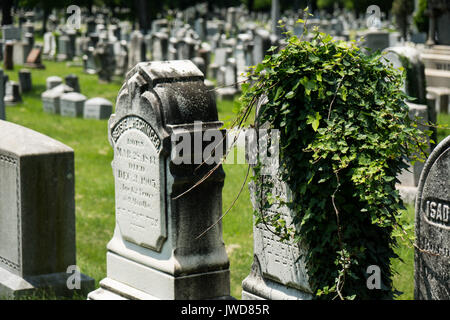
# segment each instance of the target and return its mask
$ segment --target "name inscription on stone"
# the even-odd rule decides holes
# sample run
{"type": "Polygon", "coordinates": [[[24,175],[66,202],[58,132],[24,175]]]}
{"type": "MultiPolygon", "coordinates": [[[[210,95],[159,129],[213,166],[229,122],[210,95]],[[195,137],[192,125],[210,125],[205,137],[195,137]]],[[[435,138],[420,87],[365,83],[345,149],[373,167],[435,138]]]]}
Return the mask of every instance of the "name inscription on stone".
{"type": "Polygon", "coordinates": [[[112,137],[114,141],[114,160],[113,165],[115,181],[116,218],[123,238],[130,242],[159,251],[166,236],[165,195],[164,158],[160,157],[161,143],[156,133],[150,125],[138,117],[127,117],[117,124],[112,133],[112,137]]]}
{"type": "Polygon", "coordinates": [[[427,222],[438,227],[450,230],[450,222],[449,218],[450,204],[446,201],[438,199],[427,198],[424,202],[425,206],[423,209],[424,217],[427,222]]]}

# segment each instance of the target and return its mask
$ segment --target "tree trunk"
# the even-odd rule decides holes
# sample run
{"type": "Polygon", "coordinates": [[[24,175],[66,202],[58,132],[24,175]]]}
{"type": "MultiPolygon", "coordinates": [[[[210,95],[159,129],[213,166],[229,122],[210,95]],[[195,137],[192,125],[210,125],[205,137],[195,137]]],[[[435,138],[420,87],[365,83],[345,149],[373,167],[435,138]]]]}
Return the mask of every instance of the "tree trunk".
{"type": "Polygon", "coordinates": [[[13,4],[13,0],[2,0],[3,4],[2,5],[2,25],[9,25],[13,24],[13,21],[11,13],[11,9],[13,4]]]}
{"type": "Polygon", "coordinates": [[[247,3],[249,12],[253,12],[254,8],[254,0],[248,0],[248,1],[247,3]]]}
{"type": "Polygon", "coordinates": [[[50,11],[50,9],[48,8],[44,8],[43,18],[42,25],[42,35],[44,35],[46,33],[47,29],[46,30],[48,18],[50,11]]]}

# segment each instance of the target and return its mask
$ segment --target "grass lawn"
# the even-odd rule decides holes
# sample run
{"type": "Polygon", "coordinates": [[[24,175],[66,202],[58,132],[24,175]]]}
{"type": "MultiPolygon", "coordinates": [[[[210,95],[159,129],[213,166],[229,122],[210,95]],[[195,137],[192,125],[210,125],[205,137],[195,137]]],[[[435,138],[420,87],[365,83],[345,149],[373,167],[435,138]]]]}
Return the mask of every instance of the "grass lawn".
{"type": "MultiPolygon", "coordinates": [[[[67,67],[65,63],[45,62],[46,70],[32,70],[33,91],[22,95],[23,102],[16,106],[7,107],[7,120],[25,126],[61,141],[75,150],[76,194],[77,264],[83,272],[99,281],[106,276],[106,244],[111,239],[115,224],[114,207],[114,184],[111,166],[113,151],[108,142],[107,135],[107,121],[65,118],[57,115],[43,113],[40,95],[45,89],[45,81],[48,76],[56,75],[62,77],[72,73],[79,75],[81,92],[89,98],[100,96],[114,102],[123,81],[118,81],[108,84],[99,84],[96,76],[83,74],[81,67],[67,67]]],[[[224,238],[231,263],[231,294],[238,299],[241,295],[241,282],[249,273],[253,257],[252,234],[252,210],[248,190],[244,187],[244,191],[239,200],[223,221],[224,238]]],[[[413,299],[413,249],[402,246],[397,250],[404,262],[393,261],[393,266],[399,272],[395,277],[395,283],[398,289],[406,293],[400,299],[413,299]]],[[[237,194],[244,179],[247,169],[245,165],[223,165],[227,176],[223,193],[223,209],[225,213],[237,194]]],[[[233,102],[218,102],[218,108],[221,121],[228,122],[233,116],[233,102]]],[[[5,71],[11,80],[17,81],[19,66],[12,71],[5,71]]],[[[405,219],[411,222],[414,220],[414,209],[410,208],[405,213],[405,219]]],[[[440,116],[439,121],[448,125],[450,121],[449,116],[440,116]]],[[[449,134],[440,129],[440,139],[449,134]]]]}

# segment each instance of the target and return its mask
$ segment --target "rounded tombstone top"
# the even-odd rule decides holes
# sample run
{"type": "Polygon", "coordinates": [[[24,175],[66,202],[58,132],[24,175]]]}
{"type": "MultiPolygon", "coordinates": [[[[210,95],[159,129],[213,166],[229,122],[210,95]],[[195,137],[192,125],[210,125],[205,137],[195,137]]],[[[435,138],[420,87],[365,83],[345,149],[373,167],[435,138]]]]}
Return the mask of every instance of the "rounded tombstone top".
{"type": "Polygon", "coordinates": [[[28,69],[24,68],[25,69],[21,69],[20,68],[19,73],[30,73],[32,72],[28,69]]]}
{"type": "Polygon", "coordinates": [[[68,92],[70,93],[66,93],[61,96],[61,100],[75,101],[77,102],[81,101],[85,101],[87,97],[79,93],[75,92],[68,92]]]}
{"type": "Polygon", "coordinates": [[[51,90],[55,92],[60,94],[61,95],[65,93],[73,92],[74,90],[73,88],[65,84],[62,83],[48,90],[51,90]]]}
{"type": "Polygon", "coordinates": [[[450,255],[450,135],[433,150],[433,151],[426,162],[420,178],[416,202],[415,223],[416,242],[417,246],[415,252],[415,300],[435,300],[448,299],[448,292],[450,292],[449,272],[448,263],[450,255]]]}
{"type": "Polygon", "coordinates": [[[100,97],[95,97],[90,99],[85,102],[85,105],[89,105],[104,106],[112,106],[112,103],[108,100],[104,98],[100,97]]]}
{"type": "Polygon", "coordinates": [[[51,89],[55,87],[63,82],[62,78],[61,78],[57,76],[51,76],[46,79],[46,83],[47,89],[51,89]]]}

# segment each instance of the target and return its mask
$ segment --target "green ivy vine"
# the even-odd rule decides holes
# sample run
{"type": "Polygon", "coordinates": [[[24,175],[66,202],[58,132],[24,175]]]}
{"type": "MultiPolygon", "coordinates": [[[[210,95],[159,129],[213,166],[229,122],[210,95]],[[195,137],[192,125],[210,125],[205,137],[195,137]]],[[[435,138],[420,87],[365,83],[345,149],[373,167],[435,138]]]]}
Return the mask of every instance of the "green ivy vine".
{"type": "MultiPolygon", "coordinates": [[[[404,207],[395,185],[400,171],[407,167],[406,161],[413,161],[424,158],[428,137],[408,115],[408,108],[404,101],[407,97],[401,90],[405,75],[397,70],[382,63],[383,55],[378,52],[367,56],[352,42],[335,41],[332,37],[315,30],[312,41],[307,42],[289,33],[286,46],[281,49],[272,47],[262,63],[255,67],[248,75],[252,82],[243,85],[242,106],[237,120],[241,124],[247,120],[257,104],[265,96],[268,102],[256,113],[254,126],[264,124],[280,130],[280,178],[287,183],[292,192],[292,201],[283,204],[295,213],[294,226],[287,226],[282,217],[276,216],[269,221],[278,236],[285,240],[301,242],[308,247],[305,259],[311,287],[317,299],[391,299],[397,294],[392,285],[390,260],[397,257],[394,251],[396,244],[395,230],[401,229],[400,212],[404,207]],[[367,267],[373,265],[380,266],[382,285],[381,290],[369,290],[366,285],[367,267]]],[[[252,181],[261,184],[263,180],[256,165],[252,181]]],[[[270,207],[276,201],[269,196],[264,197],[264,207],[270,207]]]]}

